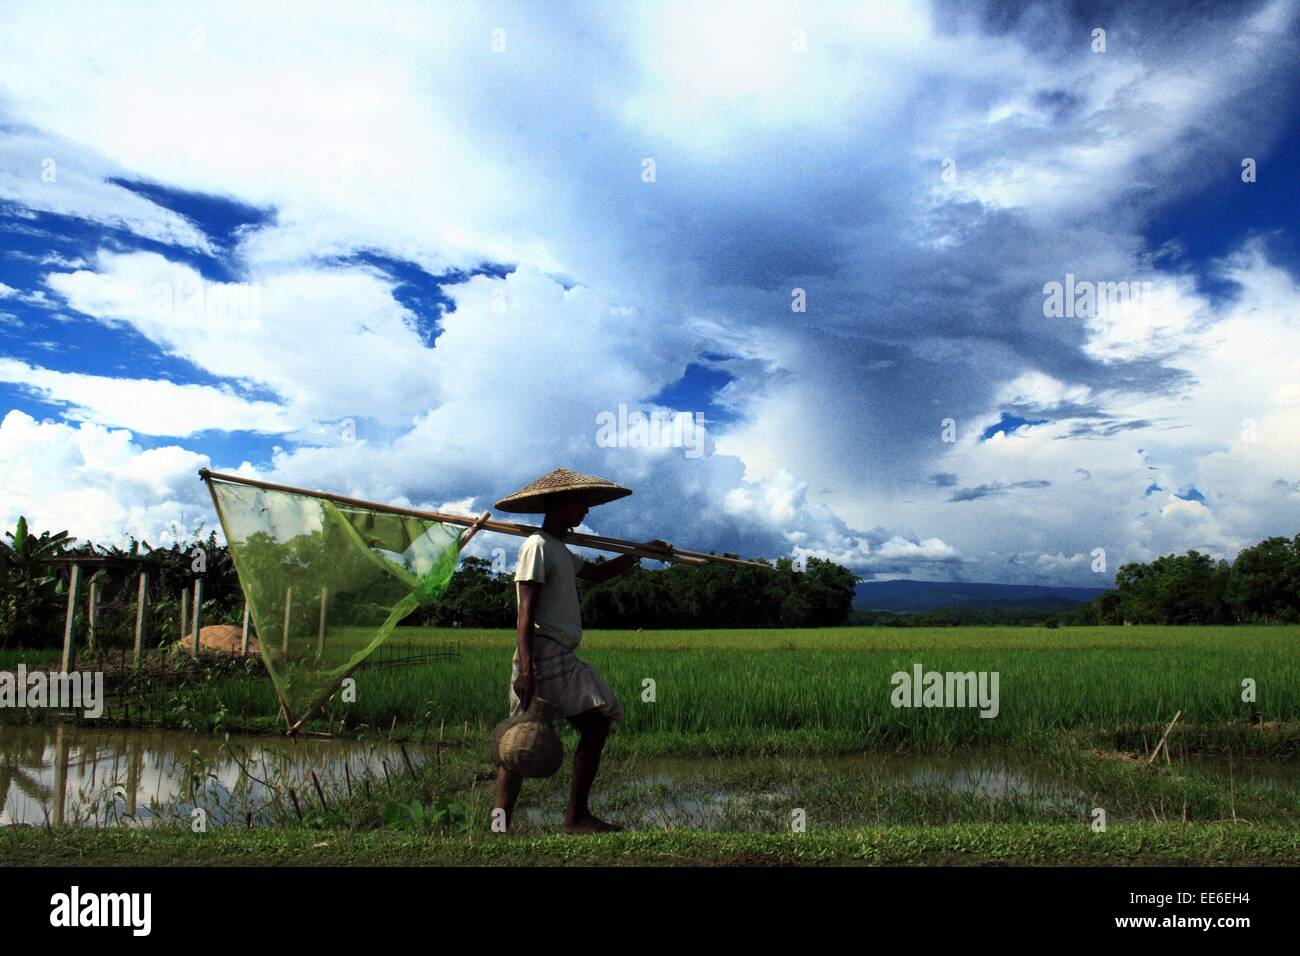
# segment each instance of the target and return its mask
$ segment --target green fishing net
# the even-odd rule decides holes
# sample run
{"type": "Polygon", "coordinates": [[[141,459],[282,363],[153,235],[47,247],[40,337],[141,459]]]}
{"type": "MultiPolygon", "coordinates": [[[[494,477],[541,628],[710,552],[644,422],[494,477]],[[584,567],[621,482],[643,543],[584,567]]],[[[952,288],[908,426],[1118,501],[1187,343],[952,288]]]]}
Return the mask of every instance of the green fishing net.
{"type": "Polygon", "coordinates": [[[285,492],[208,478],[208,482],[256,630],[260,651],[290,724],[307,715],[392,634],[399,622],[419,606],[433,604],[442,598],[456,569],[461,528],[424,518],[380,512],[307,494],[285,492]]]}

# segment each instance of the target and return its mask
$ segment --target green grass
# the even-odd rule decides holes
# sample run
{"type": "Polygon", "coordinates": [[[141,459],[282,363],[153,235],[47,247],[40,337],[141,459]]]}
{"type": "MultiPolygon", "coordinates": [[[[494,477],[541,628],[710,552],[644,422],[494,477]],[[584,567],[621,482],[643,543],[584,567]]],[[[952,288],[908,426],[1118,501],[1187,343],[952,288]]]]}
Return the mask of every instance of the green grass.
{"type": "Polygon", "coordinates": [[[197,835],[180,827],[150,832],[79,829],[14,829],[0,835],[0,863],[7,865],[191,865],[199,859],[210,865],[281,865],[326,867],[348,865],[764,865],[836,864],[877,865],[931,864],[954,865],[1169,865],[1300,864],[1300,836],[1294,828],[1210,824],[1166,825],[1141,822],[1112,827],[1098,834],[1082,824],[966,824],[810,830],[804,833],[712,833],[690,832],[627,833],[584,837],[496,835],[445,837],[418,833],[224,829],[197,835]]]}
{"type": "Polygon", "coordinates": [[[20,663],[26,663],[30,664],[55,659],[59,656],[60,650],[51,648],[47,649],[31,649],[9,648],[0,651],[0,670],[12,670],[20,663]]]}
{"type": "MultiPolygon", "coordinates": [[[[790,631],[592,632],[584,640],[581,655],[600,669],[623,702],[627,718],[617,737],[650,751],[673,751],[688,741],[692,752],[760,753],[841,752],[861,748],[935,751],[1051,741],[1065,731],[1156,732],[1180,709],[1185,728],[1222,728],[1234,722],[1296,720],[1300,713],[1300,628],[1179,629],[1175,628],[893,630],[864,628],[790,631]],[[973,710],[893,708],[889,676],[918,662],[931,671],[999,671],[1001,708],[997,719],[983,719],[973,710]],[[1240,680],[1252,676],[1258,684],[1258,706],[1240,701],[1240,680]],[[646,679],[654,680],[655,702],[642,700],[646,679]]],[[[490,728],[503,715],[513,635],[508,632],[451,632],[462,656],[456,663],[359,673],[357,703],[331,706],[330,715],[352,726],[389,727],[394,719],[413,733],[444,721],[452,727],[490,728]]],[[[246,684],[222,692],[231,713],[267,713],[271,703],[264,687],[246,684]]],[[[429,631],[411,637],[438,644],[449,639],[447,631],[429,631]]]]}
{"type": "MultiPolygon", "coordinates": [[[[620,736],[689,737],[761,751],[764,737],[784,737],[800,749],[835,751],[856,748],[926,750],[998,745],[1053,737],[1066,730],[1158,726],[1181,708],[1186,725],[1219,725],[1252,719],[1294,721],[1300,714],[1300,629],[1258,628],[1219,629],[1137,628],[1032,630],[1022,629],[860,629],[799,631],[593,632],[585,638],[580,654],[600,669],[624,703],[627,721],[620,736]],[[999,671],[1001,710],[996,719],[981,719],[974,710],[893,708],[890,675],[918,662],[931,671],[999,671]],[[1253,676],[1259,689],[1258,707],[1240,702],[1240,679],[1253,676]],[[654,680],[655,703],[641,700],[645,679],[654,680]]],[[[466,632],[456,640],[464,655],[456,664],[362,674],[351,719],[379,727],[393,720],[418,723],[428,711],[452,725],[492,725],[503,714],[512,635],[507,632],[466,632]]],[[[446,640],[446,632],[429,632],[429,640],[446,640]]]]}
{"type": "MultiPolygon", "coordinates": [[[[614,749],[645,753],[787,754],[840,753],[864,749],[935,752],[1008,746],[1051,750],[1063,733],[1083,734],[1096,743],[1137,751],[1149,748],[1175,711],[1182,710],[1179,745],[1198,749],[1229,748],[1288,754],[1298,750],[1294,726],[1253,731],[1254,723],[1294,725],[1300,718],[1300,627],[1130,627],[1041,629],[1019,628],[752,630],[636,632],[592,631],[585,636],[580,655],[601,670],[624,704],[627,720],[611,740],[614,749]],[[996,719],[982,719],[974,709],[897,709],[892,706],[890,675],[920,662],[926,670],[999,672],[1001,708],[996,719]],[[1258,684],[1257,704],[1241,702],[1241,680],[1250,677],[1258,684]],[[655,702],[642,700],[646,679],[654,680],[655,702]]],[[[334,701],[316,728],[346,733],[395,732],[406,740],[435,734],[441,723],[452,733],[484,736],[505,713],[512,631],[400,629],[395,640],[416,648],[455,646],[459,661],[357,672],[358,698],[352,705],[334,701]]],[[[265,679],[232,678],[189,687],[165,709],[196,715],[221,715],[217,725],[225,729],[275,730],[278,722],[272,689],[265,679]]]]}

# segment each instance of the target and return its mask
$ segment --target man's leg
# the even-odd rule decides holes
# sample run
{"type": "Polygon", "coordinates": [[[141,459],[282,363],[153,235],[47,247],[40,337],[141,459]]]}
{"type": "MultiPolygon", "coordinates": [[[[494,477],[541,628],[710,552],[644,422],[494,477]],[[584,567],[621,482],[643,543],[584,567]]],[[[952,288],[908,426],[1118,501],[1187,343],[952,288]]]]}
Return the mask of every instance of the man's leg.
{"type": "Polygon", "coordinates": [[[523,777],[501,766],[497,779],[495,808],[505,810],[505,822],[508,830],[516,805],[523,781],[523,777]]]}
{"type": "Polygon", "coordinates": [[[588,802],[591,788],[598,770],[611,722],[600,710],[594,708],[569,718],[569,722],[581,735],[574,755],[572,780],[569,806],[565,816],[564,829],[570,833],[589,833],[621,830],[621,827],[600,820],[591,814],[588,802]]]}

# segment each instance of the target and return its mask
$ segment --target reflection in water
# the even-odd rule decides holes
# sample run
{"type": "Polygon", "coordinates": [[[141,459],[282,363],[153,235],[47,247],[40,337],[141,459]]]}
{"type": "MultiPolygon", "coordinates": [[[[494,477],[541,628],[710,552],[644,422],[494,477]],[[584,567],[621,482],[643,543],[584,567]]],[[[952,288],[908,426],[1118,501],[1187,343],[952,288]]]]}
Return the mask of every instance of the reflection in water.
{"type": "MultiPolygon", "coordinates": [[[[890,823],[926,823],[982,819],[1010,821],[1089,821],[1093,800],[1084,781],[1051,761],[1021,754],[976,752],[955,755],[874,753],[812,758],[630,758],[598,783],[597,810],[637,829],[671,830],[688,829],[764,832],[789,829],[794,810],[801,809],[818,826],[866,826],[890,823]]],[[[1231,770],[1225,761],[1197,760],[1197,769],[1214,775],[1226,791],[1230,773],[1239,784],[1251,783],[1263,797],[1283,805],[1300,790],[1300,767],[1264,761],[1238,762],[1231,770]]],[[[527,832],[546,832],[562,818],[566,797],[563,782],[527,792],[520,809],[527,832]]],[[[1112,812],[1111,819],[1126,819],[1133,810],[1112,812]]]]}
{"type": "MultiPolygon", "coordinates": [[[[873,754],[812,758],[646,758],[631,755],[608,763],[597,788],[598,805],[637,829],[773,830],[789,828],[791,809],[803,808],[819,826],[973,818],[984,812],[997,819],[1087,819],[1090,798],[1049,762],[1005,754],[973,753],[953,756],[873,754]]],[[[313,770],[326,789],[338,789],[367,775],[381,778],[404,763],[399,746],[380,742],[244,736],[225,741],[173,731],[67,726],[0,726],[0,824],[143,826],[165,821],[189,824],[192,809],[204,808],[209,827],[269,821],[271,804],[291,786],[310,805],[313,770]]],[[[1204,758],[1187,765],[1215,776],[1223,786],[1251,784],[1267,798],[1285,804],[1300,788],[1300,766],[1264,761],[1227,762],[1204,758]]],[[[568,765],[555,779],[530,784],[520,805],[522,829],[545,832],[560,819],[567,799],[568,765]]],[[[485,805],[491,797],[489,787],[474,796],[485,805]]]]}
{"type": "Polygon", "coordinates": [[[735,758],[724,762],[729,781],[739,773],[770,781],[767,786],[755,789],[711,782],[719,762],[689,758],[656,761],[648,772],[634,780],[636,790],[652,798],[640,810],[641,825],[659,829],[694,828],[766,829],[788,817],[791,808],[810,802],[821,780],[836,797],[825,803],[852,806],[852,792],[881,787],[918,794],[937,792],[976,798],[1016,801],[1041,809],[1055,806],[1066,812],[1083,813],[1088,805],[1083,793],[1056,780],[1046,765],[1027,759],[1014,763],[982,756],[895,755],[867,754],[779,761],[782,771],[773,774],[773,760],[735,758]]]}
{"type": "MultiPolygon", "coordinates": [[[[806,758],[731,758],[669,757],[631,759],[618,776],[602,783],[600,797],[610,812],[639,829],[767,830],[788,828],[792,809],[802,808],[822,824],[859,825],[898,813],[897,809],[881,811],[880,804],[903,792],[936,805],[944,794],[969,802],[1007,801],[1037,810],[1082,817],[1089,805],[1083,792],[1062,782],[1046,763],[975,754],[960,756],[865,754],[806,758]]],[[[556,788],[520,807],[529,826],[543,830],[563,813],[564,792],[556,788]]]]}
{"type": "Polygon", "coordinates": [[[399,765],[402,759],[398,746],[368,742],[232,736],[228,747],[224,740],[169,731],[60,725],[52,726],[0,726],[0,824],[113,826],[188,821],[194,807],[204,808],[210,826],[244,821],[249,813],[259,822],[278,788],[294,787],[300,794],[311,787],[310,775],[313,770],[323,785],[343,775],[345,764],[353,777],[399,765]]]}

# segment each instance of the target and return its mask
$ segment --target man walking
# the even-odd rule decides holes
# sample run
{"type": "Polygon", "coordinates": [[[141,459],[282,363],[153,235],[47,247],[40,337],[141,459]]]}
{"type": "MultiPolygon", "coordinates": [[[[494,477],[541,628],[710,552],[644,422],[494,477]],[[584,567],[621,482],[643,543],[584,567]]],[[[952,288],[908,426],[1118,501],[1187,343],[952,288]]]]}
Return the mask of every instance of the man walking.
{"type": "MultiPolygon", "coordinates": [[[[527,709],[537,696],[557,709],[581,735],[574,756],[570,798],[564,821],[565,832],[576,834],[615,831],[623,828],[596,818],[587,804],[611,723],[624,718],[620,702],[596,669],[574,656],[583,632],[575,578],[598,582],[618,576],[639,564],[639,558],[627,554],[600,564],[589,563],[565,547],[564,536],[582,522],[590,507],[632,494],[631,490],[597,477],[558,468],[498,502],[495,510],[516,513],[546,513],[541,532],[526,539],[521,547],[515,575],[518,603],[518,638],[508,696],[511,716],[527,709]]],[[[502,767],[496,785],[496,807],[504,811],[508,828],[524,778],[502,767]]],[[[671,546],[656,540],[642,546],[668,554],[671,546]]]]}

